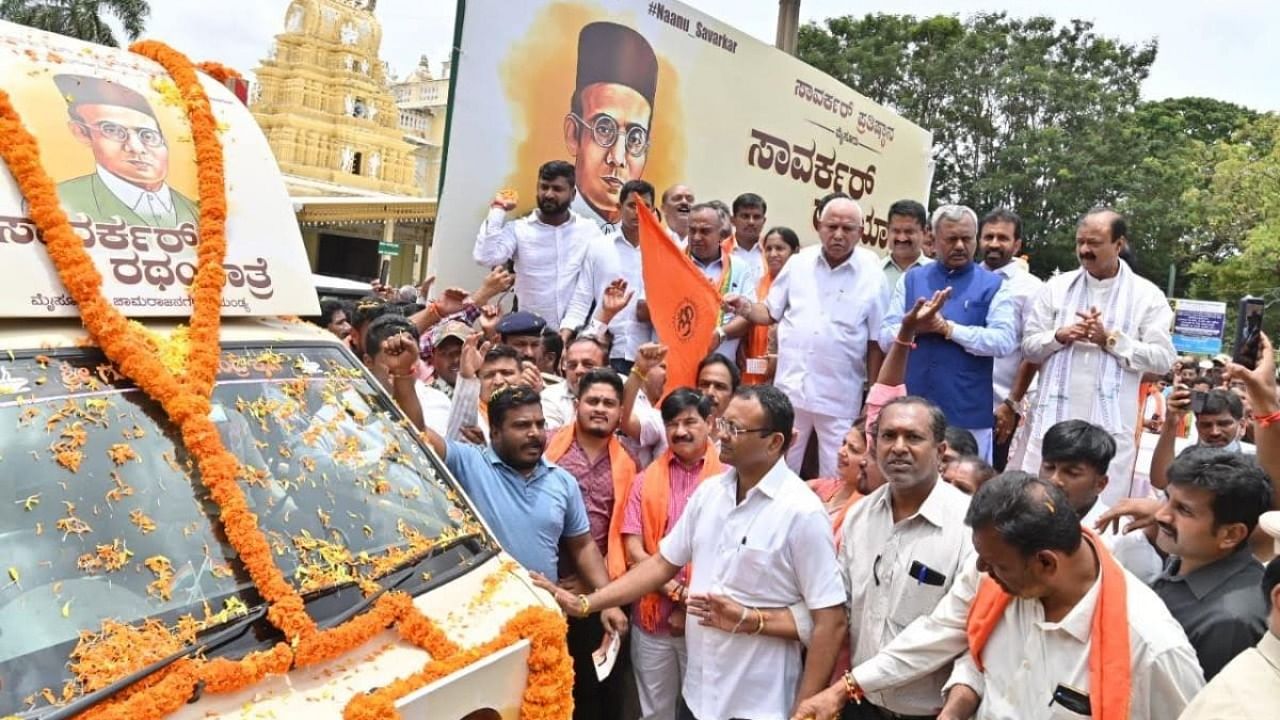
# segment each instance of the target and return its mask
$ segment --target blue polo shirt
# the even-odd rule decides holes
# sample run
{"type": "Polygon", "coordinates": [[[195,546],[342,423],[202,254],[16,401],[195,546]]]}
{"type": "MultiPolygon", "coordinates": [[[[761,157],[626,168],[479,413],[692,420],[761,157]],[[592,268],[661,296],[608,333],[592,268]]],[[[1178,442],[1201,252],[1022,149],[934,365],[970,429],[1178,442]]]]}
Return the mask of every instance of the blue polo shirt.
{"type": "Polygon", "coordinates": [[[503,548],[527,569],[541,574],[554,582],[558,580],[557,564],[560,539],[587,534],[590,530],[584,502],[576,479],[566,471],[541,459],[532,474],[526,477],[510,467],[497,457],[491,448],[450,441],[446,449],[446,464],[492,530],[503,548]]]}

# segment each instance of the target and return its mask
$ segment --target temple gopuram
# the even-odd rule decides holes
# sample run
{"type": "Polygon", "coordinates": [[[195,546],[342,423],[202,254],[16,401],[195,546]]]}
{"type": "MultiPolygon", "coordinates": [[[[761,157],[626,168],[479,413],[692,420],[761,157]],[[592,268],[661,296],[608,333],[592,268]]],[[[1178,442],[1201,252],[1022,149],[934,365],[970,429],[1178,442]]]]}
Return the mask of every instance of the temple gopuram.
{"type": "Polygon", "coordinates": [[[391,284],[414,283],[424,276],[436,211],[436,184],[429,183],[422,146],[407,139],[380,54],[381,28],[375,16],[376,0],[293,0],[286,11],[284,32],[276,36],[269,55],[255,71],[258,84],[250,108],[268,140],[286,180],[315,274],[364,282],[378,277],[385,270],[391,284]]]}

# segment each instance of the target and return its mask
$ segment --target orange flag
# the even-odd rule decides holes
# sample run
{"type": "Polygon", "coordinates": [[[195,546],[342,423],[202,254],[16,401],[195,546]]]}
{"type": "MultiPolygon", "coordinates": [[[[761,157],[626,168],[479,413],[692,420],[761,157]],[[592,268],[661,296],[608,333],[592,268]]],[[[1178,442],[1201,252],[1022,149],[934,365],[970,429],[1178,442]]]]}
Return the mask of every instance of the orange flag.
{"type": "Polygon", "coordinates": [[[696,387],[697,366],[705,356],[718,321],[721,302],[720,293],[675,243],[642,199],[638,198],[639,210],[639,232],[645,294],[652,321],[660,342],[668,347],[667,366],[667,389],[684,386],[696,387]]]}

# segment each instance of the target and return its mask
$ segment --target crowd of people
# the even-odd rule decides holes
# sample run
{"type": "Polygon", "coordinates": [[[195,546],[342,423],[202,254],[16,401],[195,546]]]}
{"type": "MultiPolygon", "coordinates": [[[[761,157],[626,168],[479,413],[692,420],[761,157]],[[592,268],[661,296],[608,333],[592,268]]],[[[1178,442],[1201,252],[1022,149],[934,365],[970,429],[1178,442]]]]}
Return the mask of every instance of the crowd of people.
{"type": "Polygon", "coordinates": [[[770,226],[766,199],[748,192],[729,202],[699,201],[685,184],[661,193],[641,179],[620,186],[621,220],[610,234],[574,211],[574,166],[552,161],[539,169],[534,212],[514,219],[511,193],[497,194],[474,243],[474,259],[490,271],[477,289],[379,288],[353,305],[326,299],[317,323],[345,339],[440,456],[499,540],[570,616],[567,641],[575,662],[575,718],[801,720],[910,718],[1262,718],[1280,708],[1280,513],[1280,491],[1280,411],[1273,350],[1264,337],[1256,367],[1175,357],[1169,300],[1132,268],[1126,219],[1106,207],[1083,212],[1075,232],[1079,267],[1043,281],[1030,273],[1022,255],[1022,222],[1014,212],[897,201],[888,210],[890,247],[883,259],[861,244],[863,214],[855,200],[838,193],[821,200],[809,227],[770,226]],[[719,293],[723,308],[691,387],[667,382],[668,347],[654,331],[646,299],[671,290],[644,282],[640,216],[652,208],[673,242],[719,293]],[[615,636],[625,636],[622,662],[598,681],[592,656],[615,636]],[[499,309],[514,288],[514,311],[499,309]],[[1144,454],[1144,431],[1159,438],[1144,454]]]}

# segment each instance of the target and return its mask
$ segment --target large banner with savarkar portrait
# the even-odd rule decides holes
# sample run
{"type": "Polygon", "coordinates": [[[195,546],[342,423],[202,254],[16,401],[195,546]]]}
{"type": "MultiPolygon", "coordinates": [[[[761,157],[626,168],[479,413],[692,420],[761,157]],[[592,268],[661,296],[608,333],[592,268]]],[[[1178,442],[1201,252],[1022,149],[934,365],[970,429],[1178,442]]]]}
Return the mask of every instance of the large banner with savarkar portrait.
{"type": "Polygon", "coordinates": [[[533,209],[537,166],[557,158],[575,163],[579,192],[573,209],[606,225],[618,222],[618,191],[627,180],[644,178],[660,192],[678,182],[692,186],[697,200],[732,200],[738,193],[755,192],[767,199],[769,223],[792,226],[807,241],[817,240],[810,228],[817,199],[835,190],[857,198],[867,216],[863,243],[882,253],[887,246],[887,207],[899,198],[927,201],[931,134],[806,64],[686,5],[666,0],[467,0],[460,2],[461,44],[454,86],[451,127],[431,264],[444,282],[468,284],[479,276],[470,259],[470,246],[495,191],[509,187],[520,192],[520,206],[512,217],[533,209]]]}

